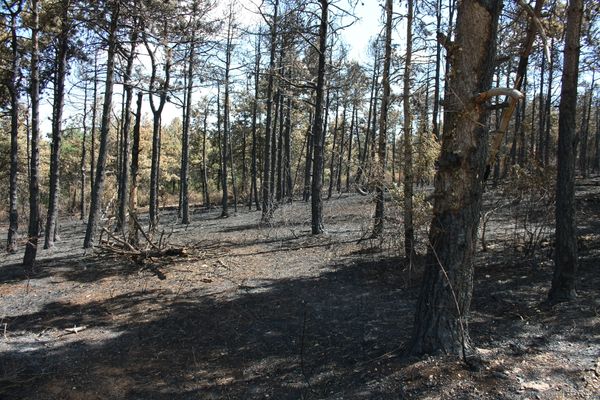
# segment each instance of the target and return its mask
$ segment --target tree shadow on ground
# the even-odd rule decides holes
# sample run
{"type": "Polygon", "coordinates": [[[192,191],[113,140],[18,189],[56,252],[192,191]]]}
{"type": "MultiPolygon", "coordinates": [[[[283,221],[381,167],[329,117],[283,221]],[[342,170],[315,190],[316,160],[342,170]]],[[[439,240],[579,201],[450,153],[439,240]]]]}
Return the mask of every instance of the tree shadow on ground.
{"type": "MultiPolygon", "coordinates": [[[[336,394],[356,394],[356,388],[364,388],[382,372],[373,369],[380,357],[395,356],[406,337],[411,321],[415,288],[403,288],[396,263],[337,265],[316,278],[259,282],[253,286],[245,286],[214,296],[197,290],[175,296],[162,295],[154,291],[132,293],[96,302],[81,304],[53,302],[33,314],[19,316],[9,322],[15,335],[31,333],[42,336],[44,331],[58,333],[71,326],[86,326],[95,330],[110,331],[110,338],[98,341],[91,335],[92,329],[55,339],[66,343],[49,347],[24,340],[21,349],[3,353],[3,365],[21,365],[20,373],[12,379],[13,387],[6,393],[10,398],[45,399],[55,398],[57,389],[65,390],[64,398],[184,399],[191,398],[323,398],[336,394]]],[[[398,394],[369,389],[367,399],[374,395],[395,398],[398,394]]]]}

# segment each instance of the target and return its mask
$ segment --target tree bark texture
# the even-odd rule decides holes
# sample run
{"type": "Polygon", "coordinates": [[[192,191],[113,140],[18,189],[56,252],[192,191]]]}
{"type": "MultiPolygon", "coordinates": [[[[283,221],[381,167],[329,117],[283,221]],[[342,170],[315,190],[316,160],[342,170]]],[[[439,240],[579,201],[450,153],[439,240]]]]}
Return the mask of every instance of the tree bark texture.
{"type": "Polygon", "coordinates": [[[561,96],[559,107],[559,123],[556,196],[555,270],[548,298],[551,303],[572,300],[575,296],[575,290],[577,266],[577,247],[575,217],[575,144],[577,90],[580,52],[579,43],[581,31],[583,8],[583,0],[571,0],[568,6],[562,79],[561,96]]]}
{"type": "Polygon", "coordinates": [[[469,344],[467,321],[473,289],[473,261],[483,188],[483,180],[488,152],[487,110],[484,104],[476,104],[474,94],[487,91],[491,87],[496,51],[496,38],[498,19],[502,6],[502,1],[463,0],[459,4],[456,31],[456,41],[449,50],[451,69],[448,74],[448,88],[445,92],[445,102],[442,146],[435,183],[433,218],[429,233],[430,247],[427,253],[425,270],[416,310],[411,347],[412,352],[416,354],[444,353],[464,356],[469,344]]]}

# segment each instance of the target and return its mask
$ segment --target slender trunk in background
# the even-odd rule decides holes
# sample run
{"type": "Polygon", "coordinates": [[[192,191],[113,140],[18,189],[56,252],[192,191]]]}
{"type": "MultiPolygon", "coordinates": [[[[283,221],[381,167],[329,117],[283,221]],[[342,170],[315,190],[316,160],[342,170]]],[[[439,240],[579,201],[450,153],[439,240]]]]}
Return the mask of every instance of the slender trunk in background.
{"type": "Polygon", "coordinates": [[[551,139],[551,128],[552,124],[551,117],[551,104],[552,90],[554,83],[554,71],[555,67],[554,62],[554,38],[552,38],[550,46],[550,55],[548,77],[548,82],[546,98],[545,105],[545,116],[546,120],[544,125],[545,129],[544,136],[544,142],[545,144],[543,158],[543,165],[548,166],[550,161],[551,139]]]}
{"type": "MultiPolygon", "coordinates": [[[[232,157],[230,149],[230,123],[229,119],[230,115],[230,81],[229,83],[231,61],[233,25],[232,24],[233,14],[230,6],[229,19],[227,30],[226,54],[225,65],[224,88],[223,123],[223,138],[222,150],[223,154],[222,163],[222,210],[221,217],[229,217],[228,201],[227,170],[227,164],[232,157]]],[[[233,165],[232,167],[232,175],[233,173],[233,165]]]]}
{"type": "Polygon", "coordinates": [[[327,200],[331,198],[332,194],[334,178],[335,173],[334,172],[334,166],[336,157],[335,156],[337,137],[338,130],[339,110],[339,92],[336,92],[336,99],[335,120],[334,122],[333,133],[331,151],[331,155],[329,169],[329,175],[330,173],[329,181],[329,185],[328,189],[327,200]]]}
{"type": "Polygon", "coordinates": [[[141,125],[141,113],[143,96],[143,92],[138,92],[136,106],[135,121],[133,129],[132,148],[132,155],[130,173],[129,200],[129,242],[135,245],[139,242],[138,235],[138,230],[136,225],[137,215],[137,207],[138,203],[137,196],[138,185],[137,182],[139,166],[140,137],[141,125]]]}
{"type": "Polygon", "coordinates": [[[62,8],[61,23],[56,59],[54,96],[52,126],[52,138],[50,167],[49,188],[48,207],[45,234],[44,248],[47,249],[54,246],[54,242],[57,238],[58,221],[58,207],[60,191],[60,154],[62,135],[62,118],[64,106],[68,43],[70,27],[69,15],[70,0],[63,0],[61,4],[62,8]]]}
{"type": "Polygon", "coordinates": [[[207,105],[204,115],[203,124],[203,134],[202,157],[202,173],[203,195],[203,199],[204,207],[210,207],[210,201],[208,183],[208,176],[206,158],[206,150],[207,128],[207,122],[209,113],[209,109],[207,105]]]}
{"type": "Polygon", "coordinates": [[[356,106],[357,105],[353,104],[349,136],[348,150],[347,157],[346,174],[345,191],[348,192],[350,183],[351,165],[352,150],[353,140],[353,135],[355,128],[355,122],[356,106]]]}
{"type": "Polygon", "coordinates": [[[189,142],[191,118],[192,106],[192,95],[194,80],[195,44],[195,34],[193,31],[190,42],[187,70],[186,85],[186,102],[185,107],[186,111],[183,125],[182,142],[182,149],[180,175],[180,183],[181,199],[180,203],[181,223],[186,225],[190,223],[189,216],[189,155],[189,142]]]}
{"type": "MultiPolygon", "coordinates": [[[[293,199],[292,166],[291,161],[292,154],[291,149],[291,124],[292,102],[292,98],[288,94],[287,101],[285,122],[284,143],[284,194],[288,203],[291,203],[293,199]]],[[[291,71],[287,78],[291,80],[291,71]]]]}
{"type": "MultiPolygon", "coordinates": [[[[155,229],[158,224],[158,204],[160,169],[161,135],[161,117],[165,106],[170,85],[170,77],[172,61],[172,50],[169,48],[165,48],[164,79],[160,80],[157,76],[157,62],[155,53],[157,49],[151,50],[146,33],[142,29],[143,37],[143,41],[151,61],[151,75],[149,85],[150,90],[149,97],[150,105],[153,116],[153,128],[152,141],[149,200],[149,224],[151,229],[155,229]],[[154,94],[158,94],[159,98],[158,106],[154,100],[154,94]]],[[[162,35],[167,36],[167,23],[165,20],[162,35]]]]}
{"type": "Polygon", "coordinates": [[[587,104],[584,97],[583,105],[584,109],[583,119],[581,125],[581,132],[579,156],[579,166],[580,172],[583,178],[588,178],[588,160],[589,148],[588,150],[589,142],[589,128],[590,124],[595,80],[595,71],[593,71],[591,85],[587,99],[587,104]]]}
{"type": "Polygon", "coordinates": [[[375,49],[375,54],[373,64],[373,74],[371,80],[370,95],[368,115],[366,123],[365,132],[364,148],[361,153],[359,149],[359,159],[357,175],[356,174],[355,183],[359,185],[367,167],[368,155],[368,145],[371,141],[371,137],[374,137],[375,131],[370,128],[375,125],[371,121],[375,119],[377,96],[377,83],[379,75],[379,53],[378,51],[379,47],[376,42],[375,49]]]}
{"type": "MultiPolygon", "coordinates": [[[[385,46],[384,63],[382,78],[382,82],[383,92],[381,106],[381,113],[379,121],[379,133],[378,162],[376,166],[376,186],[375,209],[375,219],[372,233],[372,237],[378,237],[383,233],[384,225],[384,205],[386,158],[386,154],[388,119],[388,110],[390,94],[390,70],[391,62],[393,2],[392,0],[386,0],[385,46]]],[[[407,46],[411,46],[412,42],[407,39],[407,46]]],[[[409,10],[412,10],[411,0],[409,0],[409,10]]],[[[405,71],[405,86],[407,80],[405,71]]],[[[405,99],[404,104],[408,103],[405,99]]],[[[408,51],[409,47],[407,47],[407,55],[408,51]]]]}
{"type": "Polygon", "coordinates": [[[329,0],[320,0],[321,10],[319,33],[319,45],[318,49],[319,53],[317,75],[317,84],[315,90],[315,101],[314,122],[312,127],[313,147],[314,158],[311,191],[311,228],[312,234],[318,234],[323,233],[324,229],[323,225],[322,204],[323,166],[324,162],[323,157],[323,143],[324,139],[323,116],[323,100],[325,88],[325,76],[327,48],[327,37],[329,0]]]}
{"type": "Polygon", "coordinates": [[[114,0],[112,6],[110,27],[108,41],[107,64],[106,81],[100,133],[100,140],[94,185],[94,189],[92,192],[90,209],[83,248],[90,248],[94,246],[96,233],[100,217],[105,178],[105,170],[108,146],[108,139],[110,127],[110,121],[112,109],[112,99],[114,82],[115,60],[117,45],[117,34],[118,22],[120,11],[120,1],[114,0]]]}
{"type": "Polygon", "coordinates": [[[130,175],[131,121],[131,107],[133,99],[133,87],[131,84],[131,77],[133,70],[133,66],[136,55],[135,50],[138,40],[138,22],[136,18],[133,23],[134,25],[130,37],[131,46],[127,54],[126,65],[123,78],[123,85],[125,93],[125,100],[122,131],[122,158],[119,182],[119,201],[117,227],[125,232],[128,226],[127,212],[129,207],[129,193],[130,175]]]}
{"type": "Polygon", "coordinates": [[[266,101],[265,141],[263,155],[263,170],[262,193],[262,213],[261,220],[264,224],[270,222],[272,215],[272,199],[270,195],[271,179],[270,169],[271,167],[271,144],[273,132],[272,121],[273,91],[275,67],[277,38],[278,31],[277,28],[277,19],[279,4],[279,0],[275,0],[273,19],[271,26],[270,39],[270,53],[266,101]]]}
{"type": "Polygon", "coordinates": [[[39,107],[40,103],[39,92],[40,88],[39,75],[39,11],[38,0],[31,0],[30,6],[31,8],[32,27],[31,32],[31,59],[30,82],[31,114],[31,147],[29,193],[29,215],[28,238],[23,261],[23,265],[30,268],[34,265],[37,253],[38,241],[40,226],[39,183],[39,142],[40,138],[39,125],[39,107]]]}
{"type": "Polygon", "coordinates": [[[86,213],[85,193],[87,184],[86,181],[86,157],[87,149],[86,145],[88,128],[87,126],[88,106],[88,84],[87,79],[85,80],[84,95],[83,113],[82,120],[82,126],[83,134],[82,138],[81,147],[80,178],[81,189],[80,190],[80,203],[79,207],[80,213],[80,220],[84,220],[86,213]]]}
{"type": "Polygon", "coordinates": [[[340,146],[338,152],[338,162],[336,174],[336,180],[337,178],[336,187],[337,193],[341,193],[341,182],[343,162],[344,157],[345,139],[347,105],[345,101],[344,103],[342,115],[342,120],[340,136],[340,146]]]}
{"type": "Polygon", "coordinates": [[[9,190],[9,224],[6,249],[8,253],[15,253],[17,247],[18,225],[18,141],[19,115],[19,89],[18,85],[19,65],[19,47],[16,18],[22,12],[22,2],[17,0],[16,5],[17,9],[13,11],[12,6],[9,8],[10,18],[11,50],[11,61],[10,78],[8,81],[8,89],[10,96],[11,117],[10,150],[10,167],[9,190]]]}
{"type": "Polygon", "coordinates": [[[313,148],[312,126],[314,125],[314,121],[313,116],[311,111],[309,111],[308,123],[306,137],[306,154],[305,169],[304,180],[303,201],[307,202],[310,198],[310,191],[312,183],[311,181],[312,175],[313,148]]]}
{"type": "Polygon", "coordinates": [[[257,209],[260,210],[260,202],[259,202],[257,178],[258,174],[257,161],[257,145],[258,147],[257,138],[257,127],[258,105],[260,77],[260,35],[256,39],[255,54],[254,87],[254,96],[252,108],[252,138],[251,161],[251,185],[248,206],[251,210],[253,198],[257,209]]]}
{"type": "Polygon", "coordinates": [[[461,0],[459,4],[456,29],[456,40],[449,53],[451,69],[448,73],[441,151],[436,174],[433,213],[429,236],[429,248],[427,253],[422,284],[416,309],[411,346],[411,352],[418,354],[445,353],[465,357],[470,347],[467,322],[473,290],[473,258],[483,193],[483,178],[487,162],[489,133],[487,125],[489,108],[478,98],[488,98],[485,94],[491,87],[496,57],[496,42],[498,21],[502,6],[502,0],[493,0],[484,3],[478,0],[461,0]]]}
{"type": "Polygon", "coordinates": [[[404,220],[404,245],[405,255],[411,264],[415,254],[414,245],[415,240],[414,236],[413,215],[413,165],[412,126],[412,119],[410,103],[410,98],[412,66],[412,43],[413,0],[408,0],[407,29],[407,43],[403,84],[404,130],[404,166],[403,170],[404,178],[403,186],[404,192],[404,208],[403,212],[404,220]]]}
{"type": "Polygon", "coordinates": [[[96,158],[95,149],[97,120],[98,94],[98,59],[97,61],[98,55],[96,50],[94,56],[94,66],[93,91],[91,131],[90,156],[90,196],[94,189],[95,171],[95,166],[96,158]]]}

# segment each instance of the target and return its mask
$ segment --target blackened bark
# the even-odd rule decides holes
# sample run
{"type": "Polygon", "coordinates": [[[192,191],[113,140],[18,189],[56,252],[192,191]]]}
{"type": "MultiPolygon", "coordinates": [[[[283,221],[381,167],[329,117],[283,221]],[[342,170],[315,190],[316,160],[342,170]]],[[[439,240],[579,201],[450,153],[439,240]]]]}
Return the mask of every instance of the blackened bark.
{"type": "Polygon", "coordinates": [[[262,193],[262,212],[261,221],[266,224],[271,220],[272,214],[272,201],[270,188],[272,184],[270,171],[271,167],[272,138],[273,134],[272,119],[273,93],[277,40],[277,26],[278,22],[277,19],[279,4],[279,0],[275,0],[273,19],[271,26],[270,39],[270,54],[267,90],[265,132],[265,139],[263,155],[263,170],[262,193]]]}
{"type": "MultiPolygon", "coordinates": [[[[157,87],[157,61],[154,52],[150,47],[146,33],[143,33],[144,43],[151,60],[151,76],[149,85],[150,89],[149,97],[151,109],[153,116],[153,129],[151,159],[149,207],[150,228],[155,229],[158,224],[158,195],[160,171],[161,118],[167,98],[168,92],[170,85],[170,78],[172,58],[172,51],[169,47],[165,49],[166,57],[164,68],[164,78],[157,87]],[[160,98],[157,106],[154,100],[154,93],[160,98]]],[[[166,21],[164,26],[163,35],[167,35],[167,30],[166,21]]]]}
{"type": "Polygon", "coordinates": [[[62,136],[62,118],[64,105],[68,44],[70,28],[69,16],[70,0],[64,0],[62,3],[61,28],[58,45],[56,59],[55,79],[52,128],[51,160],[50,165],[49,192],[47,219],[46,223],[44,249],[50,248],[54,246],[54,242],[56,238],[58,214],[58,206],[60,191],[60,152],[62,136]]]}
{"type": "Polygon", "coordinates": [[[555,269],[548,300],[552,303],[571,300],[575,297],[575,290],[577,267],[577,247],[575,217],[575,154],[574,143],[576,124],[575,118],[576,112],[579,57],[580,53],[579,43],[581,31],[583,8],[583,0],[571,0],[567,10],[567,16],[561,94],[559,109],[558,166],[556,189],[556,212],[555,269]]]}
{"type": "Polygon", "coordinates": [[[39,108],[40,102],[39,93],[40,89],[39,74],[39,11],[38,0],[31,0],[30,6],[32,15],[31,44],[32,42],[31,59],[30,84],[31,114],[31,135],[30,148],[31,152],[30,161],[29,200],[29,215],[28,238],[23,261],[23,265],[30,268],[34,265],[37,252],[40,225],[39,182],[39,142],[40,138],[39,125],[39,108]]]}
{"type": "Polygon", "coordinates": [[[100,131],[100,140],[94,185],[94,189],[92,192],[90,210],[84,242],[83,248],[90,248],[94,246],[96,233],[100,217],[102,197],[104,188],[108,141],[112,108],[112,98],[114,83],[115,61],[115,57],[117,45],[117,30],[120,11],[120,2],[115,0],[112,4],[111,19],[108,41],[107,64],[105,91],[100,131]]]}
{"type": "MultiPolygon", "coordinates": [[[[388,119],[388,112],[390,93],[390,73],[392,41],[391,37],[392,33],[393,0],[386,0],[385,48],[382,82],[383,92],[381,106],[381,113],[379,121],[378,163],[376,166],[376,186],[375,209],[375,218],[372,237],[377,237],[382,234],[384,226],[384,201],[385,183],[386,155],[388,119]]],[[[411,46],[412,42],[407,39],[407,46],[411,46]]]]}
{"type": "Polygon", "coordinates": [[[252,134],[251,165],[251,185],[248,205],[251,210],[253,198],[257,210],[260,210],[260,205],[258,193],[258,186],[257,182],[258,178],[257,157],[257,127],[258,105],[260,74],[260,36],[258,36],[256,42],[254,80],[254,96],[252,108],[252,134]]]}
{"type": "Polygon", "coordinates": [[[117,224],[119,229],[126,231],[128,223],[127,215],[127,211],[129,207],[129,196],[130,192],[129,188],[130,180],[130,160],[131,136],[130,132],[131,126],[131,106],[133,99],[133,87],[131,84],[131,75],[136,54],[135,49],[138,43],[138,22],[136,18],[133,23],[134,25],[130,36],[131,46],[127,55],[127,60],[123,84],[125,92],[125,100],[122,131],[122,146],[121,155],[122,153],[121,171],[119,179],[119,196],[118,219],[117,224]]]}
{"type": "Polygon", "coordinates": [[[412,64],[412,32],[413,10],[413,0],[408,0],[407,29],[407,45],[405,62],[403,99],[404,115],[404,180],[403,184],[404,194],[404,208],[403,212],[404,216],[404,244],[405,256],[412,262],[415,253],[414,246],[413,205],[413,165],[412,126],[412,119],[410,103],[410,99],[412,64]]]}
{"type": "Polygon", "coordinates": [[[324,138],[323,117],[323,100],[325,88],[325,66],[327,46],[328,10],[329,4],[328,0],[320,0],[321,10],[319,33],[319,54],[317,74],[317,83],[315,91],[315,103],[314,120],[312,128],[313,148],[314,158],[311,191],[311,226],[312,234],[319,234],[324,232],[322,209],[322,183],[324,161],[323,158],[323,142],[324,138]]]}
{"type": "Polygon", "coordinates": [[[22,10],[22,3],[20,0],[9,7],[10,19],[11,45],[11,64],[10,77],[8,83],[8,89],[10,96],[11,113],[10,111],[11,123],[10,156],[9,196],[9,224],[7,240],[7,252],[12,253],[16,252],[18,231],[18,210],[17,206],[18,194],[18,147],[19,101],[18,74],[19,76],[19,48],[16,19],[22,10]],[[16,5],[16,10],[11,9],[16,5]]]}
{"type": "Polygon", "coordinates": [[[138,244],[138,230],[136,225],[137,211],[137,192],[138,188],[137,181],[139,166],[140,137],[141,125],[141,113],[143,96],[143,92],[138,92],[137,97],[135,119],[132,142],[132,153],[130,175],[129,200],[129,233],[128,237],[131,244],[138,244]]]}
{"type": "Polygon", "coordinates": [[[310,194],[312,173],[313,151],[313,144],[312,127],[314,124],[312,113],[309,112],[308,125],[306,136],[306,154],[305,169],[304,180],[303,201],[307,202],[310,198],[310,194]]]}
{"type": "Polygon", "coordinates": [[[473,98],[473,94],[487,91],[491,86],[496,54],[496,36],[498,19],[503,3],[499,0],[483,3],[476,0],[464,0],[459,3],[457,21],[455,47],[451,53],[451,70],[448,75],[448,88],[445,92],[445,106],[441,153],[435,183],[433,218],[429,235],[430,247],[427,253],[424,276],[416,311],[411,347],[412,352],[416,354],[444,353],[464,356],[469,345],[467,322],[473,287],[473,261],[483,188],[483,180],[488,152],[487,111],[485,105],[477,104],[473,98]]]}

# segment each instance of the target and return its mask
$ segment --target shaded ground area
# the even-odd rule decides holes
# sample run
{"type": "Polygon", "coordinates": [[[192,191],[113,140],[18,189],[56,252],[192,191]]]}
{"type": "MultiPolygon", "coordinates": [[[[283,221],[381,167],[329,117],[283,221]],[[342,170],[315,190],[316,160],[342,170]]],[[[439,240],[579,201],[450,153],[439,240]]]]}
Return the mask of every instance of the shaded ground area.
{"type": "MultiPolygon", "coordinates": [[[[489,215],[488,251],[478,256],[470,334],[484,362],[480,371],[471,371],[459,362],[441,357],[413,359],[402,356],[410,331],[420,275],[419,266],[404,266],[400,253],[400,212],[390,203],[387,233],[382,240],[360,240],[368,235],[373,205],[368,197],[345,195],[325,203],[326,235],[310,237],[309,206],[301,202],[279,208],[272,226],[259,226],[260,213],[240,210],[234,218],[218,219],[219,211],[196,210],[188,227],[176,225],[172,214],[166,213],[161,218],[169,241],[187,246],[189,257],[155,260],[145,267],[114,257],[85,254],[80,248],[84,226],[78,221],[64,221],[61,243],[53,251],[43,251],[36,271],[25,272],[18,264],[21,255],[5,257],[0,270],[0,399],[397,399],[526,399],[597,399],[600,392],[600,225],[600,192],[596,181],[579,187],[581,269],[578,302],[546,309],[539,306],[547,291],[553,269],[549,236],[530,249],[519,242],[509,208],[489,215]]],[[[496,203],[488,199],[487,208],[496,203]]]]}

